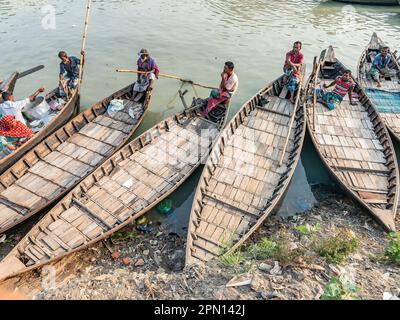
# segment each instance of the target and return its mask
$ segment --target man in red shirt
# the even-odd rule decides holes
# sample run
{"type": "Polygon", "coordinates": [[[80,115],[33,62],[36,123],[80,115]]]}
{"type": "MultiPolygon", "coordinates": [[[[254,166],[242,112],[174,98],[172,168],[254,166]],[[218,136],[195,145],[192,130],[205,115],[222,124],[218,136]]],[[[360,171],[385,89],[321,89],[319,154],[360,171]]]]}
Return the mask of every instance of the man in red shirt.
{"type": "Polygon", "coordinates": [[[296,41],[293,46],[293,49],[287,53],[284,66],[284,84],[287,84],[289,92],[291,93],[290,101],[294,104],[295,103],[294,99],[294,95],[298,87],[298,84],[300,80],[301,72],[302,64],[303,66],[304,57],[301,51],[302,47],[302,43],[300,41],[296,41]]]}

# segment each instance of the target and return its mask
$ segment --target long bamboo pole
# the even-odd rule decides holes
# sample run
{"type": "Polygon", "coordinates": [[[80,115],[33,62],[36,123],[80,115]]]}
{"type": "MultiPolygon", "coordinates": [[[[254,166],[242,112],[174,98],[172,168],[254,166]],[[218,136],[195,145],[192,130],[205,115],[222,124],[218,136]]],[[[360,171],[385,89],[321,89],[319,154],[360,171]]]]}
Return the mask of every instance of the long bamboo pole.
{"type": "MultiPolygon", "coordinates": [[[[187,82],[192,84],[193,85],[204,88],[209,89],[216,89],[218,88],[214,87],[198,83],[196,83],[191,80],[186,79],[173,75],[169,74],[159,73],[158,76],[166,78],[174,79],[179,80],[183,82],[187,82]]],[[[116,72],[128,73],[141,74],[145,74],[146,72],[134,70],[124,69],[116,69],[116,72]]]]}
{"type": "Polygon", "coordinates": [[[313,128],[315,131],[316,115],[317,95],[318,76],[320,69],[321,66],[321,62],[318,62],[318,65],[316,65],[314,76],[314,80],[313,99],[313,128]]]}
{"type": "Polygon", "coordinates": [[[81,54],[81,62],[79,71],[78,88],[78,94],[80,94],[80,91],[82,82],[83,74],[83,70],[84,60],[85,58],[83,54],[85,50],[88,26],[90,11],[91,4],[91,0],[87,0],[86,11],[85,21],[84,28],[82,43],[81,54]]]}
{"type": "Polygon", "coordinates": [[[293,113],[290,120],[288,133],[286,139],[282,153],[279,163],[279,166],[281,166],[285,155],[289,140],[290,135],[292,130],[293,123],[295,118],[297,107],[299,103],[301,94],[302,94],[304,78],[304,73],[303,73],[298,87],[298,91],[296,99],[293,110],[293,113]]]}

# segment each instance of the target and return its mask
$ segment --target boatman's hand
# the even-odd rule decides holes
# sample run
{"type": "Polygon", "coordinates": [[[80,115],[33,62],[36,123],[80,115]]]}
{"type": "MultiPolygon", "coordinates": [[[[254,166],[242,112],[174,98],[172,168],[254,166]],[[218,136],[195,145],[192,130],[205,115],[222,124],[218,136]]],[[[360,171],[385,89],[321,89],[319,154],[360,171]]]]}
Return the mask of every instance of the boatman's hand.
{"type": "Polygon", "coordinates": [[[85,51],[83,49],[81,52],[81,55],[85,56],[83,55],[85,55],[85,51]]]}
{"type": "Polygon", "coordinates": [[[42,93],[43,91],[44,93],[45,89],[44,87],[40,87],[38,90],[38,92],[42,93]]]}

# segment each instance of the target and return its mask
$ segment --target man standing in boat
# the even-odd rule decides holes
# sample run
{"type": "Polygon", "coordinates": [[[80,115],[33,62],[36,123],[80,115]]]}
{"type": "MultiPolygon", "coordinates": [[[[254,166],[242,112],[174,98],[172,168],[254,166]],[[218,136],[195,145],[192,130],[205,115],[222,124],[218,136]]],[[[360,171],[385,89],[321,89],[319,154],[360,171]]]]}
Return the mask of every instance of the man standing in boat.
{"type": "Polygon", "coordinates": [[[133,97],[135,101],[139,101],[146,91],[148,87],[150,87],[153,80],[157,78],[158,80],[158,75],[160,71],[156,61],[153,57],[151,57],[148,50],[143,48],[138,52],[139,57],[137,61],[137,69],[139,73],[133,89],[133,97]]]}
{"type": "MultiPolygon", "coordinates": [[[[61,60],[60,67],[59,82],[60,80],[60,97],[65,95],[63,83],[66,80],[68,88],[73,89],[77,87],[79,79],[79,73],[81,61],[77,57],[73,56],[68,56],[65,51],[60,51],[58,56],[61,60]]],[[[84,50],[81,53],[84,58],[84,50]]],[[[83,58],[82,65],[85,63],[83,58]]]]}
{"type": "Polygon", "coordinates": [[[369,74],[373,80],[377,83],[377,87],[381,87],[381,77],[385,77],[386,76],[390,73],[389,66],[392,61],[392,56],[389,52],[389,47],[384,47],[381,49],[381,53],[377,54],[374,59],[371,68],[369,72],[369,74]]]}
{"type": "Polygon", "coordinates": [[[23,100],[15,101],[13,94],[6,92],[2,92],[2,98],[4,102],[0,104],[0,118],[7,115],[14,116],[16,120],[22,122],[25,126],[27,122],[23,116],[22,111],[25,106],[31,102],[35,101],[36,97],[46,89],[42,87],[37,90],[31,95],[27,98],[23,100]]]}
{"type": "Polygon", "coordinates": [[[237,90],[239,81],[237,76],[234,70],[234,66],[233,62],[229,61],[225,63],[224,68],[221,74],[221,81],[219,89],[213,89],[211,92],[210,97],[207,102],[207,107],[203,114],[205,116],[220,104],[228,100],[234,95],[237,90]]]}
{"type": "Polygon", "coordinates": [[[295,103],[294,98],[296,90],[297,90],[301,75],[301,70],[304,60],[304,56],[301,51],[302,47],[302,43],[300,41],[296,41],[293,46],[293,49],[286,54],[285,62],[284,67],[284,77],[283,84],[286,85],[287,83],[287,88],[291,95],[290,100],[293,104],[295,103]]]}

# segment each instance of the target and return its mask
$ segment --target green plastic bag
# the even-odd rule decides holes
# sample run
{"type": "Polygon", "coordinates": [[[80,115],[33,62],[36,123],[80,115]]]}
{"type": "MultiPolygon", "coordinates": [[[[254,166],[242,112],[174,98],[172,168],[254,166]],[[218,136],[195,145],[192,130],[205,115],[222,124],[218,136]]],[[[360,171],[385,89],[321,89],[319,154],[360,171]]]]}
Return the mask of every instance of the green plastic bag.
{"type": "Polygon", "coordinates": [[[159,213],[162,214],[169,214],[172,210],[172,200],[168,199],[165,199],[158,204],[156,208],[159,213]]]}

